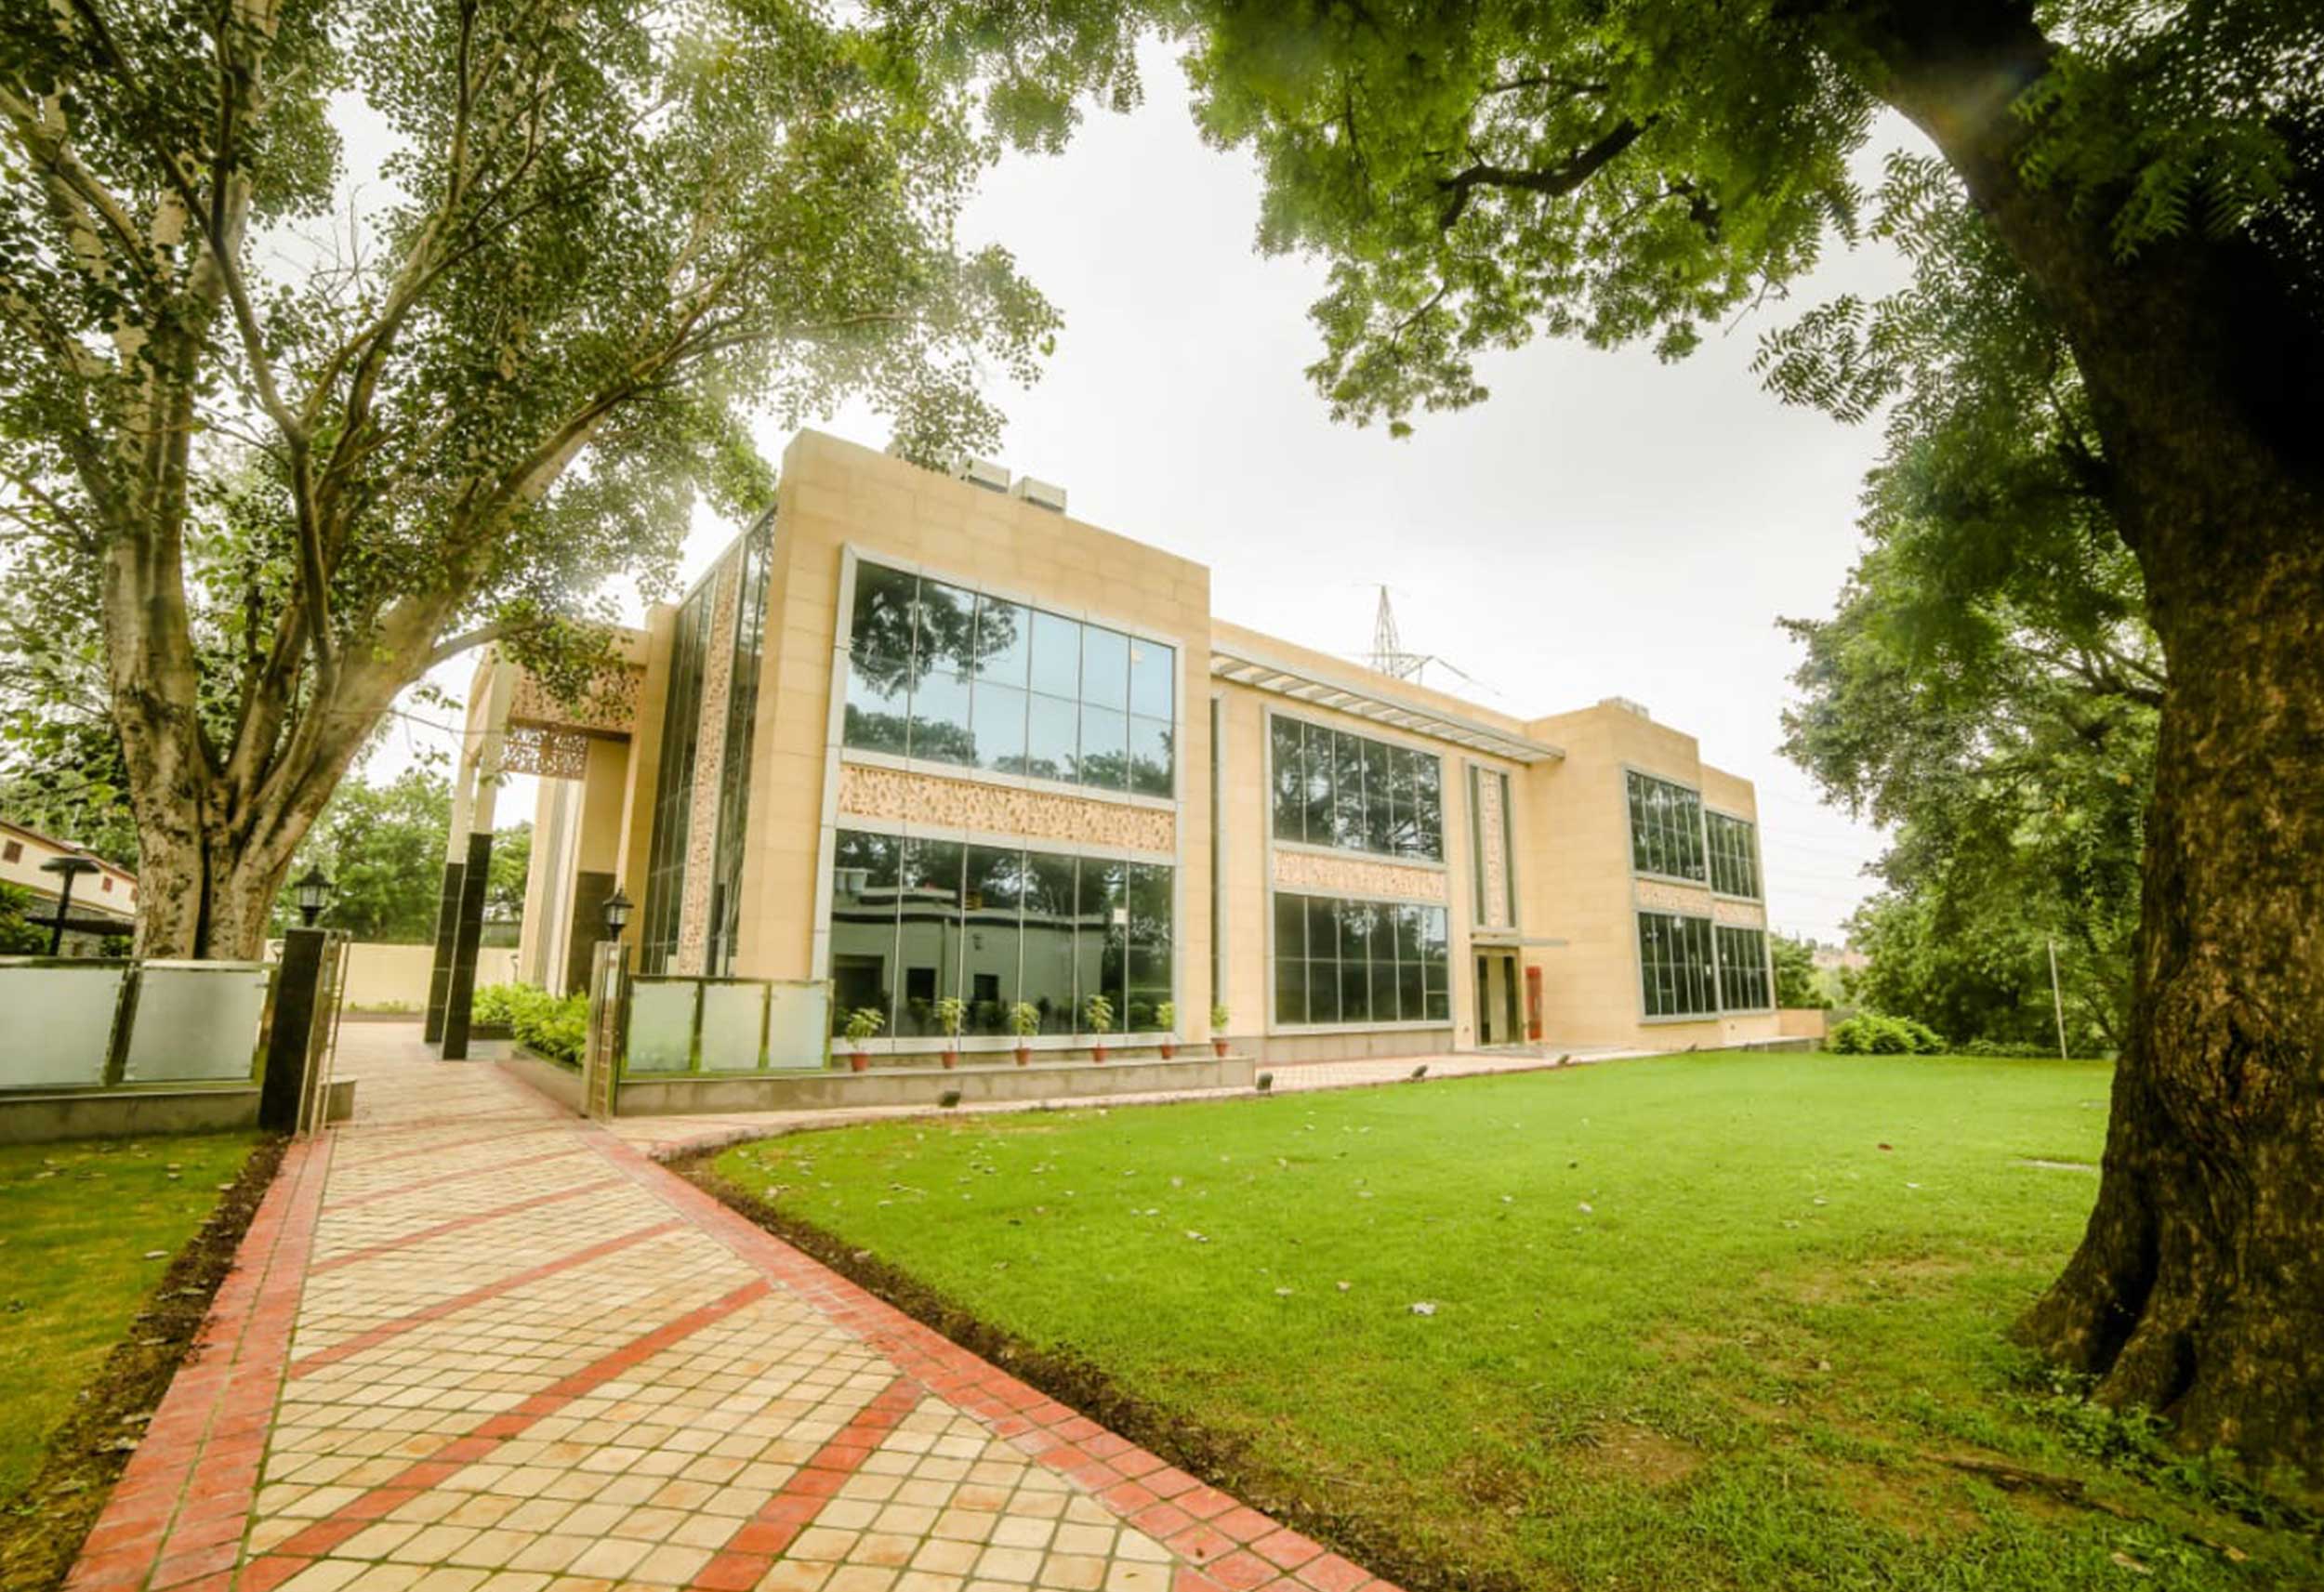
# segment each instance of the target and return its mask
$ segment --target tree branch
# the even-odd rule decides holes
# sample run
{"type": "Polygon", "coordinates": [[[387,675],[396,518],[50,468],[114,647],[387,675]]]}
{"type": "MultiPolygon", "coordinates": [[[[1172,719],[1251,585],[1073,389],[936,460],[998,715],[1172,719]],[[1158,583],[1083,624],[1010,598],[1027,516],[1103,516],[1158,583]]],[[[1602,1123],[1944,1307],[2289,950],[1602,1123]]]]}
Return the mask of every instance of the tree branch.
{"type": "Polygon", "coordinates": [[[1650,123],[1636,123],[1626,118],[1590,145],[1557,165],[1544,168],[1508,168],[1481,161],[1436,184],[1450,196],[1440,217],[1440,229],[1448,230],[1460,218],[1474,190],[1481,187],[1502,188],[1554,196],[1571,193],[1631,146],[1645,130],[1650,123]]]}

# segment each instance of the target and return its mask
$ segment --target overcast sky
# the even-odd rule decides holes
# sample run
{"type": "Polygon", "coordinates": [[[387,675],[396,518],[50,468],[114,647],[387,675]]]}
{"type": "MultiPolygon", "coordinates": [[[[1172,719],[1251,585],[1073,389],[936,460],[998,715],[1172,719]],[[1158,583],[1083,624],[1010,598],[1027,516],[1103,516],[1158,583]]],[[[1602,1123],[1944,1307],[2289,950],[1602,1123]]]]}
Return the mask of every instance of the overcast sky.
{"type": "MultiPolygon", "coordinates": [[[[1520,717],[1559,712],[1622,694],[1699,739],[1703,758],[1757,783],[1770,917],[1777,928],[1829,940],[1868,888],[1859,868],[1881,849],[1877,833],[1816,802],[1812,783],[1777,752],[1797,650],[1776,627],[1777,617],[1827,614],[1856,550],[1855,498],[1880,433],[1776,403],[1748,369],[1759,335],[1792,312],[1780,303],[1710,335],[1694,358],[1665,367],[1642,347],[1608,354],[1548,341],[1486,362],[1487,403],[1454,416],[1423,416],[1410,440],[1334,424],[1301,373],[1318,349],[1305,309],[1321,288],[1321,265],[1254,253],[1258,181],[1248,156],[1207,150],[1193,128],[1177,67],[1160,55],[1148,63],[1148,104],[1130,117],[1092,116],[1063,158],[1010,158],[989,179],[964,229],[971,241],[1001,240],[1066,318],[1055,355],[1035,388],[993,388],[1010,420],[998,456],[1010,469],[1065,485],[1072,515],[1209,565],[1217,615],[1353,659],[1369,650],[1379,585],[1390,587],[1406,649],[1440,655],[1477,683],[1432,668],[1429,682],[1520,717]]],[[[1880,291],[1902,276],[1895,257],[1871,248],[1836,258],[1794,294],[1793,307],[1842,289],[1880,291]]],[[[684,578],[691,582],[734,533],[703,515],[689,543],[684,578]]],[[[406,719],[371,762],[374,778],[401,767],[429,732],[406,719]]],[[[890,434],[878,414],[850,409],[822,428],[878,448],[890,434]]],[[[502,825],[531,814],[531,782],[515,782],[501,800],[502,825]]],[[[770,457],[786,440],[771,422],[759,433],[770,457]]]]}

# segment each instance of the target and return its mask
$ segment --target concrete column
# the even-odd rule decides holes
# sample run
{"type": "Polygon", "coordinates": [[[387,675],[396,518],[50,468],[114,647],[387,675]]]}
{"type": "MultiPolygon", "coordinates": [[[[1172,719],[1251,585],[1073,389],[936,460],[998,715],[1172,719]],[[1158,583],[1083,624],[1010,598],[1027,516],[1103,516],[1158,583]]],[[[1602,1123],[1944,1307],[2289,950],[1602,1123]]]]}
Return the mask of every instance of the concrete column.
{"type": "Polygon", "coordinates": [[[319,1009],[321,974],[331,931],[319,928],[295,928],[285,930],[276,980],[260,1095],[259,1125],[267,1130],[288,1133],[301,1128],[301,1109],[309,1085],[309,1073],[320,1046],[319,1033],[327,1033],[331,1013],[319,1009]]]}
{"type": "Polygon", "coordinates": [[[516,677],[515,666],[492,656],[480,665],[471,691],[469,723],[453,793],[453,807],[424,1039],[441,1043],[445,1059],[465,1059],[491,847],[495,801],[502,777],[503,746],[516,677]]]}

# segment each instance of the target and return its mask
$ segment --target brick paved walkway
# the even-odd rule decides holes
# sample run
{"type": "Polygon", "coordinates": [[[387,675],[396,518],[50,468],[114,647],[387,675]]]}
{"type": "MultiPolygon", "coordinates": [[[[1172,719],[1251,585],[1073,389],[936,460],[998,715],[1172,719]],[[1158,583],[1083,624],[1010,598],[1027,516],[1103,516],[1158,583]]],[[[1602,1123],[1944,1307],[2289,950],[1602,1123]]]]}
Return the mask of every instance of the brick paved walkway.
{"type": "Polygon", "coordinates": [[[340,1073],[361,1078],[356,1122],[287,1157],[191,1361],[178,1375],[67,1583],[70,1592],[638,1592],[645,1587],[731,1592],[1394,1592],[1385,1582],[1084,1419],[883,1305],[655,1165],[622,1138],[567,1116],[492,1064],[432,1062],[408,1029],[348,1026],[340,1073]]]}

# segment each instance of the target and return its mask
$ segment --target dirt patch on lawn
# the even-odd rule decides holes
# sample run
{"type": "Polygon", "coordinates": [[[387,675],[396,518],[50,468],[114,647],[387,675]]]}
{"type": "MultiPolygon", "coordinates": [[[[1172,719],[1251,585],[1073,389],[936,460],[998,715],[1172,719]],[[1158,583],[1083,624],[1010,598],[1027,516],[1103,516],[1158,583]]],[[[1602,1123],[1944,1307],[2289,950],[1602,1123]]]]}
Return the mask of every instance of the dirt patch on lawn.
{"type": "Polygon", "coordinates": [[[0,1518],[0,1586],[18,1592],[54,1587],[61,1581],[188,1352],[285,1151],[285,1140],[271,1138],[258,1142],[201,1230],[174,1257],[124,1340],[115,1346],[51,1441],[37,1472],[0,1518]]]}
{"type": "Polygon", "coordinates": [[[1584,1464],[1593,1470],[1656,1489],[1673,1487],[1688,1480],[1701,1467],[1704,1457],[1700,1450],[1641,1425],[1621,1423],[1595,1428],[1578,1446],[1584,1464]]]}
{"type": "Polygon", "coordinates": [[[672,1170],[802,1252],[951,1340],[1120,1436],[1413,1592],[1531,1592],[1524,1582],[1506,1572],[1461,1565],[1419,1541],[1406,1499],[1387,1500],[1379,1511],[1348,1505],[1351,1497],[1377,1491],[1350,1484],[1348,1479],[1291,1477],[1253,1458],[1246,1441],[1210,1428],[1127,1391],[1103,1369],[1078,1352],[1036,1345],[991,1324],[909,1273],[720,1177],[712,1168],[716,1154],[732,1145],[674,1157],[666,1164],[672,1170]]]}

